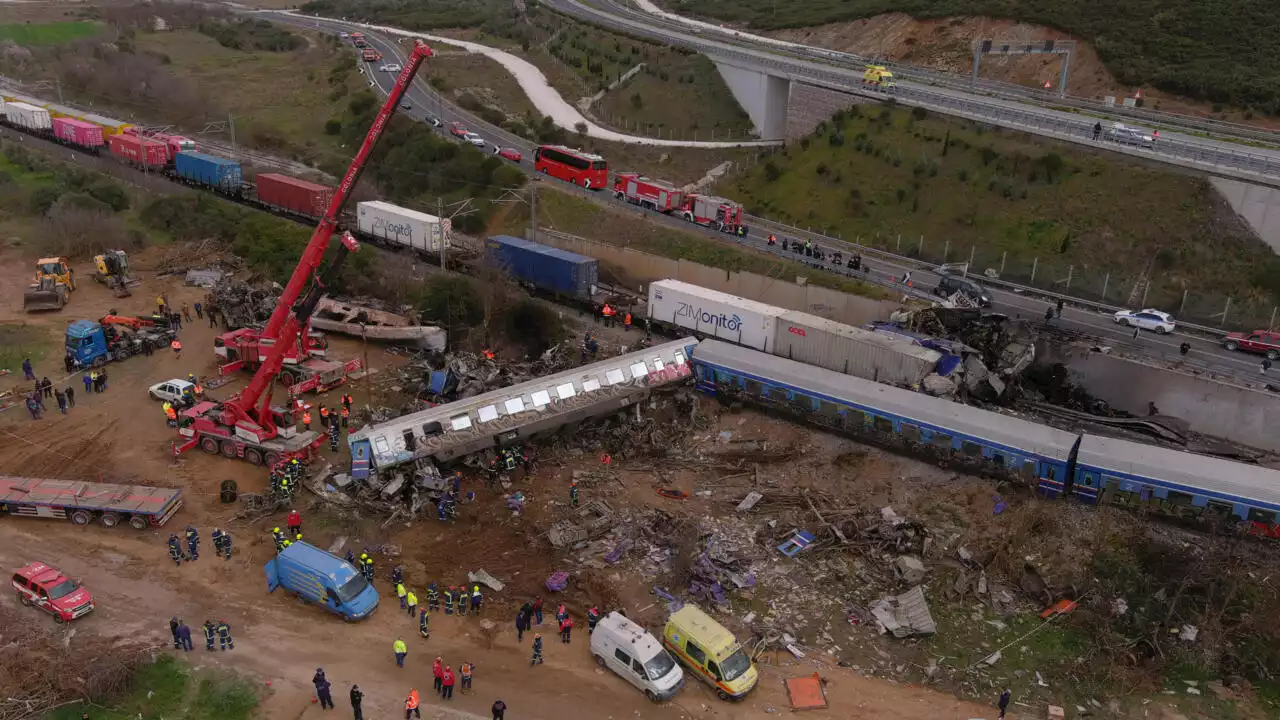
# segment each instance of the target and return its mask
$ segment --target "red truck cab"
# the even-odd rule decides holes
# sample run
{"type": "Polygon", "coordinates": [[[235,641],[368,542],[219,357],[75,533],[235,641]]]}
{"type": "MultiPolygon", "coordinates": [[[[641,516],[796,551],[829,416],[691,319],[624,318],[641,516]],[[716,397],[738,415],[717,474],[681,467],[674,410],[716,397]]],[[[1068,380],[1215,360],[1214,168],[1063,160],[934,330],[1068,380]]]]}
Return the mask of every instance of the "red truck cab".
{"type": "Polygon", "coordinates": [[[90,592],[52,567],[40,562],[34,562],[16,571],[10,581],[22,604],[39,608],[52,615],[56,623],[68,622],[88,614],[95,606],[90,592]]]}
{"type": "Polygon", "coordinates": [[[1228,334],[1223,338],[1222,343],[1227,350],[1234,351],[1238,350],[1265,355],[1268,359],[1275,360],[1280,357],[1280,332],[1275,332],[1268,330],[1256,330],[1250,333],[1233,332],[1228,334]]]}

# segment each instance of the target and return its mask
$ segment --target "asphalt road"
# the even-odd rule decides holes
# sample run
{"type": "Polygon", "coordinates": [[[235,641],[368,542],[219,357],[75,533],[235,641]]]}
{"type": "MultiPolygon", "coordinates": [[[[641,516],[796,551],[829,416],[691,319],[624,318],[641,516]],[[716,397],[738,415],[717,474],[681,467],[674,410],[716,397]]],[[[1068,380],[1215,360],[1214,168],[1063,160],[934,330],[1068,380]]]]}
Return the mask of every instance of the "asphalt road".
{"type": "MultiPolygon", "coordinates": [[[[1135,342],[1132,330],[1115,324],[1111,315],[1069,305],[1053,324],[1062,330],[1096,338],[1101,344],[1169,362],[1180,361],[1194,367],[1254,381],[1259,373],[1260,356],[1224,350],[1216,340],[1177,333],[1165,337],[1143,331],[1135,342]],[[1193,346],[1187,357],[1180,356],[1179,347],[1184,340],[1193,346]]],[[[498,147],[517,147],[524,155],[519,167],[533,176],[532,152],[536,144],[490,125],[441,98],[427,82],[419,78],[404,95],[409,107],[398,111],[424,123],[428,117],[438,118],[443,125],[435,131],[448,138],[449,123],[460,122],[484,139],[489,152],[498,147]]],[[[562,187],[601,204],[621,206],[652,221],[687,230],[700,230],[714,239],[732,242],[804,263],[804,256],[782,251],[780,247],[766,244],[770,231],[777,235],[778,242],[794,240],[797,236],[765,223],[756,225],[745,239],[690,225],[682,220],[616,201],[609,192],[592,192],[564,184],[562,187]]],[[[927,297],[938,282],[937,274],[912,268],[911,289],[895,281],[903,278],[908,268],[877,256],[865,248],[815,235],[808,238],[827,250],[841,250],[847,255],[858,251],[871,271],[857,274],[861,278],[906,294],[927,297]]],[[[398,73],[378,71],[378,67],[387,63],[403,64],[407,57],[407,45],[363,30],[367,42],[384,56],[382,62],[363,63],[362,72],[383,95],[393,86],[398,73]]],[[[1042,320],[1050,302],[988,287],[993,303],[991,310],[1015,317],[1042,320]]],[[[353,27],[338,21],[305,19],[289,16],[273,16],[280,21],[298,26],[325,29],[335,33],[353,27]]],[[[542,182],[558,182],[538,176],[542,182]]],[[[832,272],[828,267],[814,272],[832,272]]]]}

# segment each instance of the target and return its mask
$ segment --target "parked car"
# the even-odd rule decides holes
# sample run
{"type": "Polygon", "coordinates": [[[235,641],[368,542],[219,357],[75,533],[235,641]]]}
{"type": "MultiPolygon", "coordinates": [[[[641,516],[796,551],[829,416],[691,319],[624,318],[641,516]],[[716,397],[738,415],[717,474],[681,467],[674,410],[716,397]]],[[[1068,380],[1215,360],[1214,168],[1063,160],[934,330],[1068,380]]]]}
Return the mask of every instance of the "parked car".
{"type": "Polygon", "coordinates": [[[1222,343],[1227,350],[1234,351],[1242,351],[1265,355],[1268,359],[1275,360],[1280,357],[1280,332],[1275,332],[1268,330],[1256,330],[1250,333],[1232,332],[1223,338],[1222,343]]]}
{"type": "Polygon", "coordinates": [[[943,297],[949,297],[958,292],[982,307],[991,307],[991,297],[980,284],[968,278],[939,272],[939,283],[933,289],[933,294],[943,297]]]}
{"type": "Polygon", "coordinates": [[[520,163],[522,159],[522,154],[518,149],[507,147],[498,148],[495,144],[495,154],[496,154],[503,158],[516,163],[520,163]]]}
{"type": "Polygon", "coordinates": [[[481,148],[486,147],[486,143],[482,137],[475,133],[466,133],[465,139],[468,143],[476,147],[481,148]]]}
{"type": "Polygon", "coordinates": [[[449,132],[453,136],[464,140],[470,133],[462,123],[455,122],[450,124],[450,128],[449,132]]]}
{"type": "Polygon", "coordinates": [[[1154,147],[1154,136],[1141,129],[1125,125],[1121,123],[1116,123],[1106,131],[1106,139],[1117,143],[1138,146],[1148,149],[1154,147]]]}
{"type": "Polygon", "coordinates": [[[148,395],[152,400],[159,401],[180,402],[188,392],[194,393],[194,385],[186,380],[174,379],[168,381],[164,381],[151,386],[148,390],[148,395]]]}
{"type": "Polygon", "coordinates": [[[671,655],[652,634],[617,612],[611,612],[600,619],[589,639],[590,651],[597,664],[611,670],[641,691],[654,702],[673,698],[684,684],[683,672],[671,655]]]}
{"type": "Polygon", "coordinates": [[[1139,328],[1162,334],[1172,333],[1175,328],[1175,321],[1171,315],[1162,311],[1153,309],[1144,309],[1139,311],[1123,310],[1116,312],[1113,320],[1120,325],[1139,328]]]}
{"type": "Polygon", "coordinates": [[[90,592],[54,568],[43,563],[33,562],[16,571],[12,577],[11,584],[22,604],[39,608],[53,616],[55,621],[61,623],[70,621],[83,616],[92,611],[95,606],[90,592]]]}

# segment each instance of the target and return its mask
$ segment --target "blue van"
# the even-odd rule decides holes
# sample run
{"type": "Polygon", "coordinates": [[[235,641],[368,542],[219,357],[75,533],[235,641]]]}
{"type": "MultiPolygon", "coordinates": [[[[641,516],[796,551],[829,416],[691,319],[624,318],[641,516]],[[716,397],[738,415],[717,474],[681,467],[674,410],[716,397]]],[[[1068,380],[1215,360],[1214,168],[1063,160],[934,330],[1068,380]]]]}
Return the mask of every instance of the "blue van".
{"type": "Polygon", "coordinates": [[[359,571],[343,559],[303,542],[294,542],[265,565],[269,593],[279,586],[309,602],[319,605],[349,621],[359,620],[371,615],[378,605],[379,597],[374,587],[368,583],[359,571]]]}

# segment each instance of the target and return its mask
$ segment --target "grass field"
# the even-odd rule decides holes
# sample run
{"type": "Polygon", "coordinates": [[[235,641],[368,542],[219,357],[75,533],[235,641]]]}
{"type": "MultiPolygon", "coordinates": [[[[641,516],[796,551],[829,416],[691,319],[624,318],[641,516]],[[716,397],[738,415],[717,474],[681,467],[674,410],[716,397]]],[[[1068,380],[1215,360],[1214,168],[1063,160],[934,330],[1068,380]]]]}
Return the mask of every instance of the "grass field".
{"type": "MultiPolygon", "coordinates": [[[[742,249],[730,240],[718,241],[696,232],[686,231],[643,220],[638,214],[621,209],[603,207],[544,182],[538,194],[539,226],[614,245],[622,246],[668,258],[686,260],[730,271],[746,271],[790,280],[803,275],[813,284],[876,299],[886,299],[887,293],[879,287],[827,273],[816,273],[810,268],[763,253],[742,249]]],[[[529,208],[522,203],[500,218],[490,231],[522,236],[529,223],[529,208]]],[[[606,280],[631,284],[624,268],[601,268],[606,280]]]]}
{"type": "Polygon", "coordinates": [[[64,43],[93,35],[101,30],[101,26],[93,22],[81,21],[64,22],[31,23],[17,24],[0,24],[0,41],[9,40],[23,46],[52,45],[64,43]]]}
{"type": "Polygon", "coordinates": [[[1117,80],[1129,85],[1147,85],[1200,100],[1254,108],[1273,115],[1280,112],[1280,35],[1273,30],[1280,26],[1280,4],[1248,0],[1140,0],[1120,3],[1101,0],[796,0],[780,3],[775,0],[664,0],[660,3],[671,11],[725,21],[746,23],[760,29],[795,28],[869,17],[890,12],[904,12],[918,18],[942,18],[954,16],[983,16],[1014,19],[1058,28],[1091,43],[1117,80]],[[1230,68],[1248,68],[1238,73],[1230,68]]]}
{"type": "Polygon", "coordinates": [[[133,680],[128,694],[104,707],[75,704],[62,707],[46,716],[43,720],[79,720],[84,712],[94,720],[134,720],[138,718],[181,718],[185,720],[251,720],[259,701],[254,689],[245,681],[233,676],[205,670],[191,670],[181,663],[167,656],[161,656],[154,664],[141,668],[133,680]]]}
{"type": "Polygon", "coordinates": [[[1249,305],[1266,317],[1280,292],[1277,255],[1248,231],[1203,179],[1135,165],[1120,156],[1086,152],[1015,133],[995,131],[963,121],[877,107],[824,124],[816,134],[717,186],[721,193],[745,203],[750,213],[935,261],[973,261],[975,273],[991,267],[1004,277],[1027,281],[1034,271],[1037,285],[1069,289],[1120,304],[1148,303],[1179,313],[1184,289],[1191,299],[1184,314],[1201,311],[1198,302],[1218,313],[1229,295],[1238,311],[1249,305]],[[1148,291],[1137,281],[1144,275],[1151,279],[1148,291]]]}

